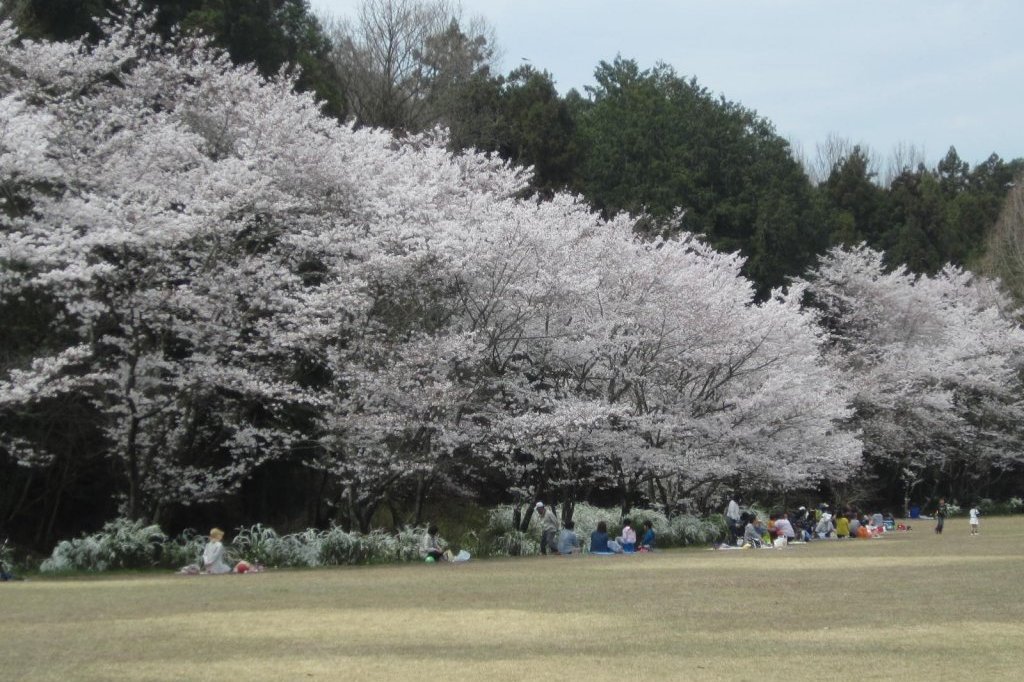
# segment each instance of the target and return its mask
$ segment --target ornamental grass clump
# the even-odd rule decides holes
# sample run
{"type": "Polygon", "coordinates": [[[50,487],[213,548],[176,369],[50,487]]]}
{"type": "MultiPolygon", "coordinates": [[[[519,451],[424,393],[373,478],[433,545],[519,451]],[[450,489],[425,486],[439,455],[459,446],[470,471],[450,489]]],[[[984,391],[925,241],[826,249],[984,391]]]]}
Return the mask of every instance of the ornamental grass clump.
{"type": "Polygon", "coordinates": [[[186,529],[176,537],[168,539],[164,542],[161,548],[160,565],[175,568],[191,564],[201,565],[204,547],[207,541],[207,537],[193,529],[186,529]]]}
{"type": "Polygon", "coordinates": [[[510,505],[499,505],[488,511],[488,532],[496,536],[512,530],[517,530],[514,523],[514,508],[510,505]]]}
{"type": "Polygon", "coordinates": [[[278,534],[271,528],[267,528],[259,524],[246,528],[240,528],[232,541],[231,554],[240,556],[251,562],[267,566],[292,565],[284,553],[284,547],[278,534]]]}
{"type": "Polygon", "coordinates": [[[4,543],[0,543],[0,571],[13,572],[15,565],[14,561],[13,550],[5,539],[4,543]]]}
{"type": "Polygon", "coordinates": [[[61,542],[54,548],[52,555],[41,564],[40,572],[83,571],[104,571],[113,569],[148,568],[158,565],[167,537],[157,525],[146,525],[141,521],[133,521],[121,518],[107,523],[100,532],[75,539],[61,542]]]}
{"type": "Polygon", "coordinates": [[[715,515],[705,518],[689,515],[680,515],[670,519],[663,533],[658,533],[658,546],[689,546],[715,543],[727,535],[727,528],[722,515],[715,515]]]}
{"type": "Polygon", "coordinates": [[[529,556],[539,554],[540,548],[534,533],[514,530],[508,530],[493,539],[490,544],[490,556],[529,556]]]}
{"type": "Polygon", "coordinates": [[[285,567],[313,567],[321,565],[320,561],[322,541],[321,533],[313,528],[298,532],[278,537],[280,563],[270,565],[285,567]]]}
{"type": "Polygon", "coordinates": [[[395,560],[406,562],[416,561],[420,560],[420,549],[422,542],[423,536],[426,532],[426,528],[410,527],[399,530],[395,538],[395,560]]]}
{"type": "Polygon", "coordinates": [[[354,547],[357,541],[352,535],[341,528],[333,525],[331,528],[323,532],[320,537],[319,558],[319,563],[325,565],[343,565],[352,563],[352,555],[357,552],[354,547]]]}
{"type": "Polygon", "coordinates": [[[583,503],[574,505],[572,519],[575,525],[575,531],[581,541],[581,545],[585,552],[589,552],[591,534],[597,529],[598,523],[602,521],[606,524],[609,536],[614,538],[621,533],[622,525],[621,515],[619,509],[606,509],[583,503]]]}
{"type": "Polygon", "coordinates": [[[516,509],[510,505],[499,505],[488,512],[488,523],[483,540],[476,538],[476,554],[502,557],[517,556],[527,556],[539,554],[539,539],[540,527],[536,514],[532,515],[529,531],[520,531],[514,522],[516,509]]]}
{"type": "Polygon", "coordinates": [[[654,530],[658,535],[658,545],[663,544],[661,541],[661,533],[669,528],[669,521],[665,514],[657,510],[645,508],[635,508],[630,511],[629,516],[633,528],[637,533],[638,542],[643,534],[643,525],[644,521],[650,521],[654,530]]]}
{"type": "Polygon", "coordinates": [[[319,534],[321,563],[325,565],[351,565],[392,562],[399,559],[398,542],[395,537],[382,530],[374,530],[367,534],[349,533],[337,527],[332,528],[319,534]]]}

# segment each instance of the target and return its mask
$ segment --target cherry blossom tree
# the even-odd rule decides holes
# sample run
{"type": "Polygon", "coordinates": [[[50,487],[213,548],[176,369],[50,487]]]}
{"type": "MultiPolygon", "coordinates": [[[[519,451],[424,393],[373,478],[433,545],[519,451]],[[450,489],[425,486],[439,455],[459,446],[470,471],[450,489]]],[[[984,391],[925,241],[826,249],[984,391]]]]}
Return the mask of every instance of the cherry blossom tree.
{"type": "MultiPolygon", "coordinates": [[[[151,34],[152,18],[130,4],[97,44],[20,41],[7,24],[0,28],[0,107],[8,123],[0,134],[0,176],[4,197],[0,235],[0,305],[24,315],[33,306],[40,344],[23,344],[4,362],[0,410],[10,423],[32,424],[70,399],[83,404],[99,425],[100,448],[119,474],[111,489],[131,517],[155,517],[168,505],[209,501],[232,493],[261,465],[278,460],[323,473],[335,521],[367,531],[382,507],[403,503],[416,523],[428,495],[438,490],[471,495],[478,480],[496,481],[522,510],[541,494],[562,501],[564,517],[596,491],[618,491],[624,512],[643,495],[674,513],[729,482],[773,489],[846,476],[861,456],[857,429],[837,428],[850,418],[848,384],[822,351],[823,336],[813,314],[801,308],[803,285],[758,303],[737,254],[720,254],[685,232],[670,240],[641,241],[629,215],[603,220],[577,197],[561,194],[543,202],[520,199],[530,174],[481,153],[449,154],[443,131],[397,138],[383,132],[345,127],[327,118],[287,75],[266,79],[191,36],[165,42],[151,34]]],[[[36,430],[19,426],[4,435],[7,454],[32,467],[52,456],[36,430]]]]}
{"type": "Polygon", "coordinates": [[[6,24],[2,36],[3,84],[12,130],[24,133],[4,136],[4,183],[19,210],[6,212],[1,244],[5,298],[30,296],[51,301],[50,338],[62,342],[13,370],[0,390],[2,408],[15,411],[71,393],[87,396],[105,431],[108,452],[122,470],[124,511],[133,517],[157,515],[162,503],[205,501],[227,493],[262,462],[289,449],[297,431],[282,415],[285,406],[312,401],[297,379],[298,337],[323,324],[350,300],[343,277],[330,293],[310,286],[311,270],[347,267],[322,247],[309,259],[308,243],[329,240],[323,210],[345,189],[320,159],[316,144],[339,137],[310,98],[293,94],[290,80],[264,81],[250,68],[239,68],[195,38],[167,46],[149,32],[153,19],[128,6],[125,19],[105,23],[106,36],[98,45],[20,42],[6,24]]]}
{"type": "Polygon", "coordinates": [[[886,269],[882,254],[863,245],[850,250],[836,249],[825,256],[809,278],[808,293],[829,335],[828,357],[844,376],[843,382],[853,392],[854,422],[862,429],[867,456],[900,480],[907,496],[926,479],[938,486],[944,477],[946,485],[961,472],[977,472],[989,466],[1007,466],[1019,457],[1020,374],[1024,333],[1006,312],[1012,308],[992,283],[950,265],[933,277],[911,275],[904,268],[886,269]]]}

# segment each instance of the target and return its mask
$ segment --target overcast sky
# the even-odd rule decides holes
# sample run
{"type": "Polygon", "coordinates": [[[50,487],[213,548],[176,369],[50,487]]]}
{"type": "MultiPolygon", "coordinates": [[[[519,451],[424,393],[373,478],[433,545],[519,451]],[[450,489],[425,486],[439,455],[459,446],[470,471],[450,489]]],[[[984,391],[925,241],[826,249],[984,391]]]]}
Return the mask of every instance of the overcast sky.
{"type": "MultiPolygon", "coordinates": [[[[847,2],[823,0],[461,0],[466,15],[482,15],[494,27],[502,54],[501,72],[506,73],[527,58],[534,67],[551,72],[561,93],[593,83],[594,66],[619,54],[647,68],[662,60],[686,76],[696,76],[700,84],[769,118],[781,134],[812,156],[817,145],[831,133],[868,146],[883,158],[899,143],[917,145],[932,165],[953,144],[962,158],[976,165],[994,151],[1007,160],[1024,156],[1024,0],[859,0],[847,2]]],[[[352,17],[361,0],[310,0],[317,14],[352,17]]]]}

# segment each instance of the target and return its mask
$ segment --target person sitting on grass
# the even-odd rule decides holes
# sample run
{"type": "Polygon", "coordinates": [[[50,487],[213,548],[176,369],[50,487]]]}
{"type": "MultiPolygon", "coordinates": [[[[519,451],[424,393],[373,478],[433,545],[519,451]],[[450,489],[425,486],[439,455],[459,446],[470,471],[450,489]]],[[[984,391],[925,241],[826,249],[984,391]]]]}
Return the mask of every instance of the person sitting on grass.
{"type": "Polygon", "coordinates": [[[751,513],[748,517],[748,521],[744,529],[744,533],[743,537],[745,545],[749,545],[756,548],[762,547],[762,539],[766,529],[760,523],[757,514],[751,513]]]}
{"type": "Polygon", "coordinates": [[[220,529],[216,527],[210,530],[209,540],[204,549],[202,557],[202,571],[209,574],[219,574],[230,573],[231,569],[224,560],[225,553],[222,541],[225,533],[220,529]]]}
{"type": "Polygon", "coordinates": [[[636,543],[636,532],[632,529],[630,519],[626,518],[623,522],[622,534],[616,538],[616,542],[621,546],[624,552],[630,553],[635,551],[636,543]]]}
{"type": "Polygon", "coordinates": [[[640,544],[640,549],[643,551],[653,551],[656,537],[651,520],[646,520],[643,522],[644,532],[640,544]]]}
{"type": "Polygon", "coordinates": [[[837,538],[844,539],[848,538],[850,535],[850,523],[848,517],[844,514],[842,514],[837,517],[835,527],[835,533],[837,538]]]}
{"type": "Polygon", "coordinates": [[[835,531],[835,527],[832,521],[831,514],[826,512],[822,514],[821,518],[815,529],[816,536],[821,539],[825,539],[833,536],[835,531]]]}
{"type": "Polygon", "coordinates": [[[784,538],[787,543],[790,542],[795,541],[796,535],[794,528],[788,518],[788,514],[784,511],[776,520],[775,526],[777,537],[784,538]]]}
{"type": "Polygon", "coordinates": [[[426,562],[431,563],[449,559],[450,554],[446,549],[443,542],[438,536],[438,527],[431,524],[423,538],[420,549],[420,555],[426,562]]]}
{"type": "Polygon", "coordinates": [[[564,527],[560,532],[558,539],[557,548],[559,554],[566,555],[578,554],[580,551],[580,544],[578,535],[574,531],[575,523],[571,520],[567,520],[563,523],[564,527]]]}
{"type": "Polygon", "coordinates": [[[597,526],[596,530],[591,534],[591,539],[590,552],[602,554],[618,553],[622,551],[621,546],[615,541],[609,539],[606,522],[600,521],[597,526]]]}

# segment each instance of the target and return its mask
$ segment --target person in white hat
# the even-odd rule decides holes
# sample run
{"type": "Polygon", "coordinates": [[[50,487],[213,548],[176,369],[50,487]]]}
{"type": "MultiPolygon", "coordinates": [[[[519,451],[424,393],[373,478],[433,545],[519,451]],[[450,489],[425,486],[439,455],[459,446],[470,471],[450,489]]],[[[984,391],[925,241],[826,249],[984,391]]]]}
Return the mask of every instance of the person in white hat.
{"type": "Polygon", "coordinates": [[[557,554],[557,538],[559,530],[559,522],[553,511],[546,508],[543,502],[539,501],[535,504],[535,509],[540,519],[542,534],[541,532],[540,550],[542,555],[547,555],[549,546],[554,554],[557,554]]]}

